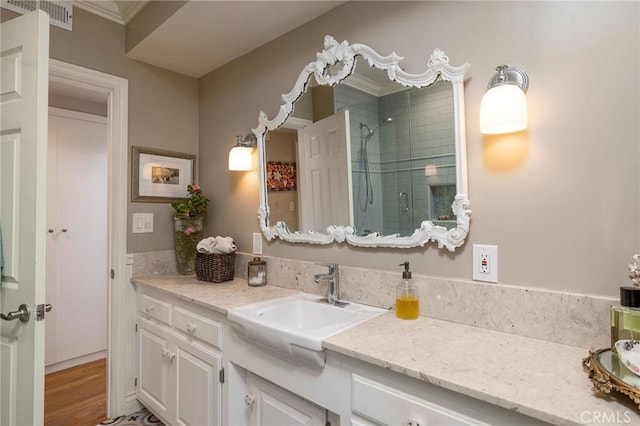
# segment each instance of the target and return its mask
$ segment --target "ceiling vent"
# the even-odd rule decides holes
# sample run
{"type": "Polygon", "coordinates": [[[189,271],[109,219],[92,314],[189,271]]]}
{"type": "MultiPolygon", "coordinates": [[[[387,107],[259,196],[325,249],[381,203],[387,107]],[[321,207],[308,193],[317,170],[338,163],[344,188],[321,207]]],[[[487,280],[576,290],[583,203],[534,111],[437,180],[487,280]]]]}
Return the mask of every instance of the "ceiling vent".
{"type": "Polygon", "coordinates": [[[39,9],[45,11],[50,17],[50,24],[72,31],[73,5],[65,1],[57,0],[0,0],[0,7],[22,14],[24,14],[39,9]]]}

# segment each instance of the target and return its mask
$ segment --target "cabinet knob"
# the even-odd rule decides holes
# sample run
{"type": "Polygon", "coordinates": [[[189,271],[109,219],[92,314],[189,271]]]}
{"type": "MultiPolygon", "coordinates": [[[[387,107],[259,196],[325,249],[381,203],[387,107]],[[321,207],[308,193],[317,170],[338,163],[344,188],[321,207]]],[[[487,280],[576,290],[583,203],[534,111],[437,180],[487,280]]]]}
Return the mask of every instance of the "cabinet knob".
{"type": "Polygon", "coordinates": [[[252,407],[253,406],[255,402],[255,398],[253,395],[247,394],[244,398],[245,405],[248,407],[252,407]]]}
{"type": "Polygon", "coordinates": [[[187,333],[192,335],[195,333],[196,329],[196,324],[187,323],[186,328],[187,333]]]}
{"type": "Polygon", "coordinates": [[[150,314],[154,309],[154,305],[145,304],[144,309],[145,313],[150,314]]]}
{"type": "Polygon", "coordinates": [[[54,229],[52,228],[48,228],[47,232],[49,233],[53,233],[54,231],[54,229]]]}
{"type": "Polygon", "coordinates": [[[413,419],[409,419],[409,421],[407,423],[408,426],[422,426],[422,423],[421,425],[420,421],[413,419]]]}
{"type": "Polygon", "coordinates": [[[67,228],[63,228],[60,230],[64,233],[65,233],[69,230],[67,228]]]}
{"type": "Polygon", "coordinates": [[[172,361],[175,356],[175,354],[164,348],[161,348],[161,354],[162,356],[170,361],[172,361]]]}

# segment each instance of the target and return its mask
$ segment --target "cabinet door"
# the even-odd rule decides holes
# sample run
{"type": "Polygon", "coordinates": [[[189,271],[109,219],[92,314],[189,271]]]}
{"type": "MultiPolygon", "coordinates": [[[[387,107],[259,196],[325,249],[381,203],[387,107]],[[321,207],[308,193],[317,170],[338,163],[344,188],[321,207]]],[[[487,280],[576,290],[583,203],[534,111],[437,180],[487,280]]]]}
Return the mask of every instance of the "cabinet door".
{"type": "Polygon", "coordinates": [[[319,407],[267,381],[249,373],[247,377],[247,388],[248,394],[245,402],[250,406],[249,415],[249,424],[259,426],[304,425],[325,426],[323,410],[319,407]]]}
{"type": "Polygon", "coordinates": [[[175,345],[175,358],[174,362],[175,374],[175,424],[182,426],[198,426],[203,425],[216,426],[221,424],[221,408],[222,388],[219,379],[219,372],[221,368],[221,356],[214,351],[192,343],[181,337],[174,337],[175,345]]]}
{"type": "Polygon", "coordinates": [[[170,332],[167,328],[155,324],[138,316],[139,329],[138,334],[138,381],[137,396],[152,412],[160,417],[166,424],[171,414],[170,406],[172,399],[172,364],[176,355],[172,350],[170,332]]]}

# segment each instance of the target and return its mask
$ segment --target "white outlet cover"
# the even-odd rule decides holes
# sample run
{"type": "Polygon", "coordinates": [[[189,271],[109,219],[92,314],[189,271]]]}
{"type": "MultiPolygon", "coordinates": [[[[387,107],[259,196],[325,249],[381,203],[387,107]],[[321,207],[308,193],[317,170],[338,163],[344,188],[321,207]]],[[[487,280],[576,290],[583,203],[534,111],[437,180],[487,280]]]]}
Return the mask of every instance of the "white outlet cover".
{"type": "Polygon", "coordinates": [[[253,232],[253,254],[257,255],[262,254],[262,234],[257,232],[253,232]]]}
{"type": "Polygon", "coordinates": [[[473,280],[478,281],[494,283],[498,283],[498,247],[495,245],[479,245],[473,244],[473,280]]]}

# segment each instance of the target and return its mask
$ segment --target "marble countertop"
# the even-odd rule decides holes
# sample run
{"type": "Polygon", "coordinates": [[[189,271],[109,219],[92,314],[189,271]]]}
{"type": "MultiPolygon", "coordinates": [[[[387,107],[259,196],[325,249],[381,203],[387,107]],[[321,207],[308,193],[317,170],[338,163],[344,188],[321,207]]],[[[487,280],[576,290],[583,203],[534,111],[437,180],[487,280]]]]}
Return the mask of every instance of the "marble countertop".
{"type": "MultiPolygon", "coordinates": [[[[331,337],[324,342],[326,349],[385,368],[557,425],[608,424],[640,424],[640,413],[627,398],[596,397],[587,375],[582,369],[581,360],[588,355],[588,349],[565,345],[424,317],[411,321],[398,319],[390,312],[331,337]]],[[[155,276],[132,279],[132,282],[225,314],[229,308],[297,293],[293,290],[274,286],[248,287],[245,279],[237,279],[221,284],[203,283],[194,277],[176,276],[155,276]]]]}
{"type": "Polygon", "coordinates": [[[226,315],[228,309],[266,300],[282,297],[298,293],[297,291],[276,286],[248,287],[246,279],[236,279],[222,283],[210,283],[197,280],[195,275],[186,276],[182,275],[158,275],[146,277],[133,278],[132,282],[137,285],[143,285],[158,291],[221,313],[226,315]]]}

